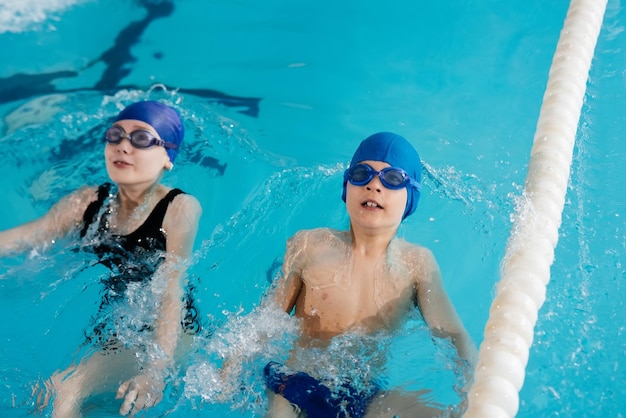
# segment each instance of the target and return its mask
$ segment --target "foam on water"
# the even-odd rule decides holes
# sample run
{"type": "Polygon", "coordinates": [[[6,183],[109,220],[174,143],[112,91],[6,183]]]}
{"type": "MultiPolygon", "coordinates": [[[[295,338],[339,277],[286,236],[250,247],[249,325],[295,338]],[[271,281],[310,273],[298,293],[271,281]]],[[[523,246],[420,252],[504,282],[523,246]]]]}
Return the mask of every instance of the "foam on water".
{"type": "Polygon", "coordinates": [[[252,410],[264,406],[265,388],[259,372],[268,361],[284,361],[298,333],[298,320],[291,317],[276,306],[270,304],[256,308],[248,314],[241,312],[229,313],[225,322],[215,330],[214,334],[197,337],[194,343],[199,350],[192,360],[184,378],[186,398],[197,405],[228,403],[232,409],[245,409],[252,410]]]}
{"type": "MultiPolygon", "coordinates": [[[[11,32],[22,32],[39,28],[46,20],[58,18],[63,11],[74,6],[91,0],[5,0],[0,3],[0,33],[11,32]]],[[[47,23],[47,29],[54,28],[51,24],[47,23]]]]}

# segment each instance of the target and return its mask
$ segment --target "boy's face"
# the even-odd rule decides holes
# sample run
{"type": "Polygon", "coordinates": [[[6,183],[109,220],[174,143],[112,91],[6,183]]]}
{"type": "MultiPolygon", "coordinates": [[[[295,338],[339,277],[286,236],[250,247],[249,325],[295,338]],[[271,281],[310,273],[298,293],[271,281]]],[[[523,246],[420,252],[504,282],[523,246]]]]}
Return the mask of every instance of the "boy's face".
{"type": "MultiPolygon", "coordinates": [[[[346,193],[346,207],[352,223],[369,228],[398,228],[402,220],[407,202],[407,189],[405,188],[394,190],[386,188],[381,182],[379,176],[373,176],[372,180],[367,184],[363,186],[356,186],[348,182],[346,193]]],[[[391,166],[384,162],[367,160],[359,163],[368,165],[377,171],[391,166]]]]}

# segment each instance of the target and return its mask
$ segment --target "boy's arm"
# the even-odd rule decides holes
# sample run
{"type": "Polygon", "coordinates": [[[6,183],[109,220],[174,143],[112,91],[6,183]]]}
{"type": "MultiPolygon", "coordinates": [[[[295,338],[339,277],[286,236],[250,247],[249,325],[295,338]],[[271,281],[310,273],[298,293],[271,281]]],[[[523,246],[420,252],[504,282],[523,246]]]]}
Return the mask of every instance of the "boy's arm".
{"type": "MultiPolygon", "coordinates": [[[[290,315],[294,308],[302,286],[302,281],[299,273],[293,270],[299,263],[296,261],[298,252],[297,235],[288,240],[282,268],[282,275],[276,280],[274,285],[264,297],[261,303],[264,308],[270,308],[272,315],[279,315],[281,310],[290,315]]],[[[226,356],[223,360],[220,374],[224,382],[233,381],[232,375],[242,368],[243,357],[238,352],[226,356]]],[[[257,332],[256,336],[262,344],[266,341],[267,336],[257,332]]]]}
{"type": "Polygon", "coordinates": [[[163,227],[167,234],[167,245],[165,259],[154,276],[156,280],[164,280],[165,285],[161,297],[155,325],[155,333],[156,351],[151,353],[152,364],[141,374],[123,383],[119,388],[116,395],[118,399],[125,398],[119,412],[125,416],[132,410],[133,414],[146,407],[150,407],[157,404],[161,399],[164,387],[167,370],[172,364],[181,329],[181,320],[183,288],[182,283],[184,279],[188,260],[192,252],[202,210],[198,201],[191,195],[181,194],[171,203],[163,223],[163,227]]]}
{"type": "Polygon", "coordinates": [[[273,301],[287,313],[291,313],[295,307],[297,300],[302,288],[303,284],[300,271],[301,259],[304,238],[303,233],[298,233],[288,240],[282,270],[282,275],[277,283],[273,297],[273,301]]]}
{"type": "Polygon", "coordinates": [[[40,245],[46,245],[65,235],[82,222],[83,213],[90,202],[96,199],[95,188],[84,187],[64,197],[54,204],[48,212],[39,218],[29,222],[4,231],[0,231],[0,257],[13,253],[21,252],[40,245]]]}
{"type": "Polygon", "coordinates": [[[292,272],[290,273],[285,273],[279,281],[274,297],[274,302],[279,306],[287,313],[291,313],[295,307],[297,299],[302,287],[303,283],[299,274],[292,272]]]}
{"type": "Polygon", "coordinates": [[[450,338],[459,356],[467,361],[472,368],[477,362],[477,351],[474,343],[462,323],[452,303],[444,289],[440,270],[432,252],[422,248],[420,258],[424,268],[424,276],[417,283],[417,304],[426,322],[436,336],[443,338],[450,338]]]}

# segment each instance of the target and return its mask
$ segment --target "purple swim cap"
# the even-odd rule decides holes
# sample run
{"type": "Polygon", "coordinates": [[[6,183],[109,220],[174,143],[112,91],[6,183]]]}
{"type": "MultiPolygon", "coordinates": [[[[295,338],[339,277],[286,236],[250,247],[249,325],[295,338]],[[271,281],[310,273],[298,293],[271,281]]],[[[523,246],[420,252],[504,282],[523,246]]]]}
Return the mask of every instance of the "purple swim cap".
{"type": "MultiPolygon", "coordinates": [[[[422,167],[420,158],[418,153],[412,145],[402,136],[388,132],[381,132],[372,135],[362,141],[351,160],[349,168],[363,161],[369,160],[386,162],[392,166],[403,169],[414,180],[418,183],[421,183],[421,173],[422,167]]],[[[420,196],[419,188],[407,187],[407,202],[403,216],[403,220],[410,215],[416,210],[420,196]]],[[[347,180],[344,180],[342,198],[345,203],[346,200],[347,180]]]]}
{"type": "MultiPolygon", "coordinates": [[[[184,138],[184,128],[178,112],[171,107],[156,101],[139,101],[128,106],[119,113],[114,121],[127,120],[138,120],[146,123],[153,127],[162,140],[176,144],[179,148],[184,138]]],[[[178,149],[165,148],[171,162],[173,163],[178,153],[178,149]]]]}

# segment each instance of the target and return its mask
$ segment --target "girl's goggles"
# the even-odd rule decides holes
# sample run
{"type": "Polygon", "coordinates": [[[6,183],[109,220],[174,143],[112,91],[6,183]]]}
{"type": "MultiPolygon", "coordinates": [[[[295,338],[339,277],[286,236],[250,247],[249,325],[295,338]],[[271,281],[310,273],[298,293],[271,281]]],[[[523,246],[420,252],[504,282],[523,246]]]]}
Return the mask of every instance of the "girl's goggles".
{"type": "Polygon", "coordinates": [[[366,164],[357,164],[344,172],[344,180],[348,181],[355,186],[362,186],[366,185],[377,175],[384,187],[393,190],[397,190],[406,187],[413,187],[419,190],[420,184],[414,180],[402,169],[394,167],[387,167],[380,171],[376,171],[370,166],[366,164]]]}
{"type": "Polygon", "coordinates": [[[146,149],[156,145],[166,147],[164,148],[178,149],[177,145],[155,137],[150,131],[140,129],[133,131],[128,135],[120,126],[111,126],[105,133],[105,139],[108,143],[115,144],[119,144],[124,139],[128,139],[133,147],[140,149],[146,149]]]}

